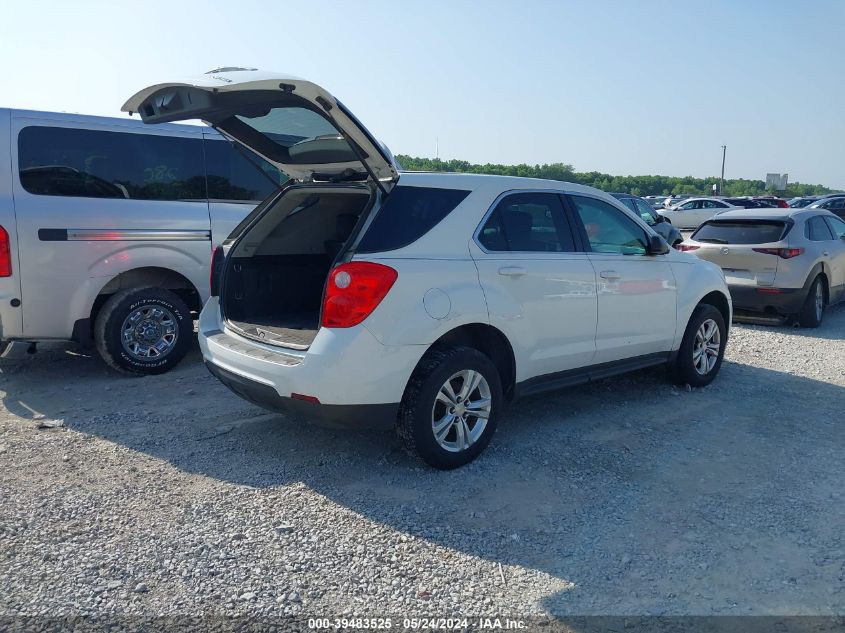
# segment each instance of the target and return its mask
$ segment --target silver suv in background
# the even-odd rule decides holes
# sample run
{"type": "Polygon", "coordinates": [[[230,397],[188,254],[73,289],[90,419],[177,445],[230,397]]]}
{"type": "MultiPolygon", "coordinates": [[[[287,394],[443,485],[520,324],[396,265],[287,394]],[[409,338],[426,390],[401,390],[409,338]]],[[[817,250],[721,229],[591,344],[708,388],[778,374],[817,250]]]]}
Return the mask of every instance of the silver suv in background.
{"type": "Polygon", "coordinates": [[[816,327],[821,323],[825,307],[845,299],[845,221],[823,209],[772,209],[727,211],[704,223],[678,248],[720,265],[725,275],[736,311],[740,317],[742,312],[795,318],[804,327],[816,327]]]}
{"type": "Polygon", "coordinates": [[[162,373],[183,358],[193,339],[192,313],[197,313],[208,296],[210,253],[253,208],[287,179],[277,168],[205,127],[190,125],[145,126],[140,121],[66,114],[0,109],[0,352],[7,354],[20,343],[34,350],[36,340],[74,340],[85,345],[93,344],[108,364],[118,369],[139,373],[162,373]]]}

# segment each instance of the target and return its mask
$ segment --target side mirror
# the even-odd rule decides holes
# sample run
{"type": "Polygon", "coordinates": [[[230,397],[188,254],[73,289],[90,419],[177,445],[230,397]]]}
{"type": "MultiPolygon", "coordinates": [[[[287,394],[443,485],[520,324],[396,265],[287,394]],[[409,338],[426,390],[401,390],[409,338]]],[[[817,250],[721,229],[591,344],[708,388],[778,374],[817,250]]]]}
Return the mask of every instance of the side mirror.
{"type": "Polygon", "coordinates": [[[670,248],[667,242],[659,235],[651,235],[649,238],[648,251],[648,255],[663,255],[669,253],[670,248]]]}

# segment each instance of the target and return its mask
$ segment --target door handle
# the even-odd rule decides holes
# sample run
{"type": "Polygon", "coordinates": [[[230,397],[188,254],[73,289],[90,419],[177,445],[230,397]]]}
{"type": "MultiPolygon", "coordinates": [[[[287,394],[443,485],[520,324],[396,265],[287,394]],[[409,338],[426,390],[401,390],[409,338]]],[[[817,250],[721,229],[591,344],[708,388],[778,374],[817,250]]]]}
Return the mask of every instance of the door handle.
{"type": "Polygon", "coordinates": [[[607,280],[617,280],[621,278],[621,275],[615,271],[611,270],[606,270],[599,273],[600,277],[607,280]]]}
{"type": "Polygon", "coordinates": [[[498,271],[499,275],[518,277],[526,274],[527,272],[524,268],[516,266],[500,267],[498,271]]]}
{"type": "Polygon", "coordinates": [[[829,257],[829,252],[823,252],[823,256],[827,257],[828,255],[829,257]]]}

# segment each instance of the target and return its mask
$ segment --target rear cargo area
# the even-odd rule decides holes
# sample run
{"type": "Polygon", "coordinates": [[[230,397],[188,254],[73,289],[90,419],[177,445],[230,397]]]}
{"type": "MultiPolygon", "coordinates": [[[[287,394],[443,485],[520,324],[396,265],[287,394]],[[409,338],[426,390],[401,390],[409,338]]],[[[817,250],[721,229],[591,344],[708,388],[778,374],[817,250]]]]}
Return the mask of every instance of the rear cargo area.
{"type": "Polygon", "coordinates": [[[360,217],[370,205],[371,192],[363,187],[308,188],[292,190],[266,211],[260,220],[245,234],[227,259],[222,291],[223,313],[229,325],[244,335],[271,344],[298,349],[307,349],[318,331],[322,296],[328,273],[353,231],[360,217]]]}

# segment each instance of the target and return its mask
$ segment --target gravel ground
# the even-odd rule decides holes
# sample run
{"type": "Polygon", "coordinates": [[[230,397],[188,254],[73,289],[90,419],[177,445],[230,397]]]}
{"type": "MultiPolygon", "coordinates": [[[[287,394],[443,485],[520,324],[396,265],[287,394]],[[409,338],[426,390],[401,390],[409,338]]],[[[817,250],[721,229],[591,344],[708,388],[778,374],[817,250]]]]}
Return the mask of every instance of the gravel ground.
{"type": "Polygon", "coordinates": [[[735,325],[720,378],[708,388],[693,391],[668,385],[662,370],[652,370],[512,404],[489,450],[471,466],[448,473],[430,471],[409,460],[391,434],[324,430],[260,410],[236,398],[207,374],[196,352],[168,376],[137,378],[120,377],[69,345],[54,344],[33,357],[0,363],[0,614],[245,614],[256,615],[513,614],[845,614],[845,450],[842,413],[845,402],[845,308],[831,309],[820,330],[735,325]]]}

